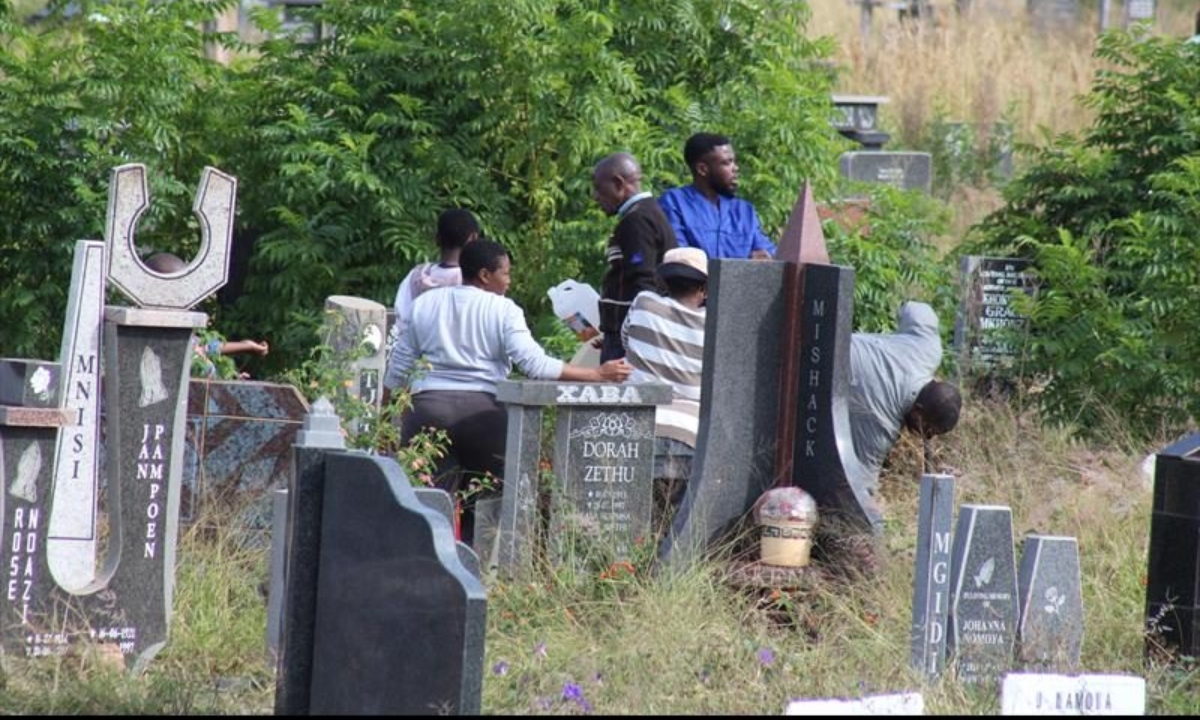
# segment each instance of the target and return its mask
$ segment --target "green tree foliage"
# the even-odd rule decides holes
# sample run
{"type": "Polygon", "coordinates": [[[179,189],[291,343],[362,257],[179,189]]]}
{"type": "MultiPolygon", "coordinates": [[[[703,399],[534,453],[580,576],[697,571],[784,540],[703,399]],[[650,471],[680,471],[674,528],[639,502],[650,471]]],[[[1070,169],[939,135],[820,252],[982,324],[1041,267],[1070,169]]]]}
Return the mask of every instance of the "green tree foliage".
{"type": "Polygon", "coordinates": [[[855,268],[854,319],[856,332],[894,332],[899,307],[907,299],[929,302],[943,320],[941,329],[946,340],[950,338],[956,301],[953,282],[931,239],[945,233],[949,223],[949,210],[944,204],[919,192],[901,190],[885,184],[866,184],[858,186],[866,196],[861,205],[854,202],[830,205],[844,221],[828,220],[824,225],[831,262],[855,268]],[[855,207],[863,214],[856,218],[855,207]]]}
{"type": "Polygon", "coordinates": [[[45,26],[33,28],[15,19],[7,4],[0,6],[0,140],[0,274],[6,285],[0,296],[0,336],[6,356],[56,357],[76,239],[102,238],[109,174],[114,167],[129,162],[146,163],[152,204],[138,227],[139,245],[180,252],[187,258],[200,241],[190,208],[203,165],[218,162],[205,152],[205,137],[222,135],[222,66],[205,59],[204,43],[218,39],[204,32],[202,22],[217,10],[234,6],[234,0],[175,0],[167,4],[150,0],[114,0],[106,3],[80,2],[81,12],[67,20],[54,15],[45,26]]]}
{"type": "Polygon", "coordinates": [[[270,41],[244,84],[251,136],[231,168],[241,182],[243,231],[256,240],[246,292],[220,321],[228,333],[272,336],[271,360],[286,364],[311,343],[324,296],[358,294],[390,305],[398,281],[414,262],[432,255],[433,220],[443,208],[457,204],[477,212],[486,234],[506,244],[515,259],[513,295],[533,319],[549,317],[545,289],[568,276],[597,284],[604,265],[602,249],[612,226],[591,201],[590,169],[604,154],[631,150],[643,164],[651,190],[689,181],[681,155],[685,137],[700,129],[723,132],[735,139],[745,194],[756,203],[769,233],[781,230],[805,177],[821,188],[831,188],[839,140],[830,128],[829,77],[818,62],[829,46],[803,37],[808,6],[788,0],[685,0],[680,2],[584,0],[457,1],[328,0],[315,16],[337,31],[316,44],[270,41]]]}
{"type": "Polygon", "coordinates": [[[1037,154],[1027,173],[1006,188],[1006,206],[983,221],[965,251],[1031,257],[1043,288],[1034,300],[1018,302],[1032,316],[1028,366],[1048,382],[1041,397],[1050,417],[1098,431],[1109,414],[1122,418],[1140,435],[1177,431],[1200,417],[1200,364],[1200,305],[1196,301],[1200,278],[1200,47],[1169,38],[1148,37],[1138,33],[1110,32],[1101,38],[1097,53],[1111,68],[1099,73],[1085,102],[1098,112],[1095,124],[1079,136],[1061,136],[1037,154]]]}

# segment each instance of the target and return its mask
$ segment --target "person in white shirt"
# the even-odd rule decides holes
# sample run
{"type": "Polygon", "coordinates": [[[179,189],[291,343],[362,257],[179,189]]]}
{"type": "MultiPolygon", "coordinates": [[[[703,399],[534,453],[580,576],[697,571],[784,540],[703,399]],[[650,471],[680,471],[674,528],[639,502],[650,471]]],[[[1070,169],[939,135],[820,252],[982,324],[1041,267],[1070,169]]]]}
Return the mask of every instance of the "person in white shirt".
{"type": "MultiPolygon", "coordinates": [[[[411,318],[393,348],[384,382],[384,403],[396,388],[405,387],[412,392],[412,407],[401,414],[401,441],[406,444],[424,428],[444,429],[450,441],[448,456],[434,472],[436,485],[452,493],[464,488],[465,477],[489,474],[499,483],[503,477],[508,418],[504,406],[495,399],[496,384],[507,377],[514,364],[530,379],[618,383],[626,379],[632,369],[622,360],[609,361],[596,368],[579,367],[549,356],[530,334],[522,309],[504,295],[510,284],[510,259],[502,245],[481,238],[466,245],[459,255],[463,284],[441,288],[421,294],[414,303],[411,318]],[[456,463],[458,470],[438,475],[440,469],[456,463]]],[[[460,538],[469,544],[473,538],[473,497],[463,504],[460,538]]]]}

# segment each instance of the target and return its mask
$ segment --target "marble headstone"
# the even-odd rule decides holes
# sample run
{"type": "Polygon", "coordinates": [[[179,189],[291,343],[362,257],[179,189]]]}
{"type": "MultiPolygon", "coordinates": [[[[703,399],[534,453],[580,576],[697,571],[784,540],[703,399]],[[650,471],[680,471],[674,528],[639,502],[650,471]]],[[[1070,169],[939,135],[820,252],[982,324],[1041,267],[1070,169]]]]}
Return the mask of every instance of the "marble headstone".
{"type": "Polygon", "coordinates": [[[951,581],[953,592],[949,615],[948,652],[955,662],[958,680],[966,684],[991,684],[1011,668],[1018,618],[1018,594],[1013,540],[1011,508],[1004,506],[963,504],[960,509],[953,541],[951,581]]]}
{"type": "Polygon", "coordinates": [[[1129,675],[1101,674],[1064,675],[1060,674],[1010,673],[1004,676],[1001,688],[1001,715],[1046,716],[1085,715],[1115,715],[1136,716],[1145,714],[1146,682],[1143,678],[1129,675]]]}
{"type": "Polygon", "coordinates": [[[55,407],[60,396],[61,375],[59,363],[20,359],[0,359],[0,405],[20,407],[55,407]]]}
{"type": "Polygon", "coordinates": [[[950,577],[954,503],[954,477],[947,475],[922,475],[919,502],[916,556],[913,591],[911,666],[930,678],[938,676],[944,668],[947,637],[947,626],[951,592],[950,577]]]}
{"type": "Polygon", "coordinates": [[[38,619],[46,604],[50,580],[43,561],[49,508],[54,444],[59,431],[74,421],[74,415],[66,409],[0,405],[0,538],[0,559],[3,576],[3,590],[0,594],[0,640],[5,654],[32,656],[50,655],[66,644],[67,638],[53,628],[44,627],[38,619]]]}
{"type": "Polygon", "coordinates": [[[1079,669],[1084,624],[1078,541],[1073,537],[1026,535],[1018,573],[1019,603],[1020,617],[1017,636],[1017,657],[1024,667],[1033,670],[1067,672],[1079,669]]]}
{"type": "Polygon", "coordinates": [[[308,402],[292,385],[246,380],[226,381],[192,378],[189,384],[181,522],[192,523],[206,503],[234,498],[245,500],[259,499],[268,489],[286,486],[290,473],[290,450],[309,410],[308,402]]]}
{"type": "Polygon", "coordinates": [[[361,297],[336,295],[327,298],[325,302],[326,322],[324,331],[326,343],[338,353],[350,358],[353,372],[351,394],[370,404],[378,406],[381,400],[382,390],[381,384],[387,361],[385,353],[386,309],[382,304],[361,297]]]}
{"type": "Polygon", "coordinates": [[[309,712],[315,714],[479,714],[486,624],[486,596],[483,586],[459,559],[453,530],[446,518],[417,499],[404,473],[393,460],[351,452],[329,452],[326,458],[309,712]]]}
{"type": "Polygon", "coordinates": [[[58,435],[54,459],[53,504],[50,510],[46,551],[50,572],[57,584],[69,592],[80,591],[96,579],[98,528],[97,498],[100,474],[100,371],[105,285],[104,243],[80,240],[76,243],[71,285],[60,353],[61,372],[60,405],[76,413],[75,422],[58,435]]]}
{"type": "Polygon", "coordinates": [[[932,162],[930,153],[916,152],[863,151],[843,153],[840,158],[840,173],[850,181],[887,184],[902,190],[917,190],[929,195],[932,187],[932,162]]]}
{"type": "Polygon", "coordinates": [[[134,241],[136,223],[149,205],[144,164],[127,164],[115,168],[111,176],[106,230],[105,235],[108,251],[108,281],[140,307],[158,307],[185,310],[192,307],[224,285],[228,277],[228,267],[237,185],[237,179],[211,167],[204,168],[192,211],[200,222],[201,242],[198,253],[186,267],[174,273],[160,273],[149,268],[138,257],[134,241]]]}

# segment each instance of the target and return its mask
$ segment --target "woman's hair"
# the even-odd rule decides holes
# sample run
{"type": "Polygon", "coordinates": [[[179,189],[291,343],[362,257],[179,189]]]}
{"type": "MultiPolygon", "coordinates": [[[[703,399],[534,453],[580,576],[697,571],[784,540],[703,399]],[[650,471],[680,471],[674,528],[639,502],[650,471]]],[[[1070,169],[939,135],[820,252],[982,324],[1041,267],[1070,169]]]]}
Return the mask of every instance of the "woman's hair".
{"type": "Polygon", "coordinates": [[[503,246],[494,241],[482,238],[467,244],[460,253],[459,262],[464,283],[478,279],[482,270],[496,271],[499,267],[503,258],[508,257],[508,253],[503,246]]]}

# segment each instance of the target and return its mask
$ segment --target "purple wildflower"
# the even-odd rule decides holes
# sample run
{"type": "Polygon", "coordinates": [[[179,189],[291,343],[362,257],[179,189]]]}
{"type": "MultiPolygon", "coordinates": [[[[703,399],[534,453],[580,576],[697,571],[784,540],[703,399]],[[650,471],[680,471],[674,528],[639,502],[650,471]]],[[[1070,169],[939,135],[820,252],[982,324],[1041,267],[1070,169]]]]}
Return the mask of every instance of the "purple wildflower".
{"type": "Polygon", "coordinates": [[[573,701],[586,713],[592,712],[592,706],[586,699],[580,686],[571,682],[567,682],[563,684],[562,693],[562,700],[573,701]]]}
{"type": "Polygon", "coordinates": [[[756,656],[759,662],[764,666],[771,666],[775,660],[775,654],[772,649],[766,647],[758,649],[756,656]]]}
{"type": "Polygon", "coordinates": [[[509,662],[502,660],[495,663],[492,668],[493,675],[504,676],[508,673],[509,667],[509,662]]]}

